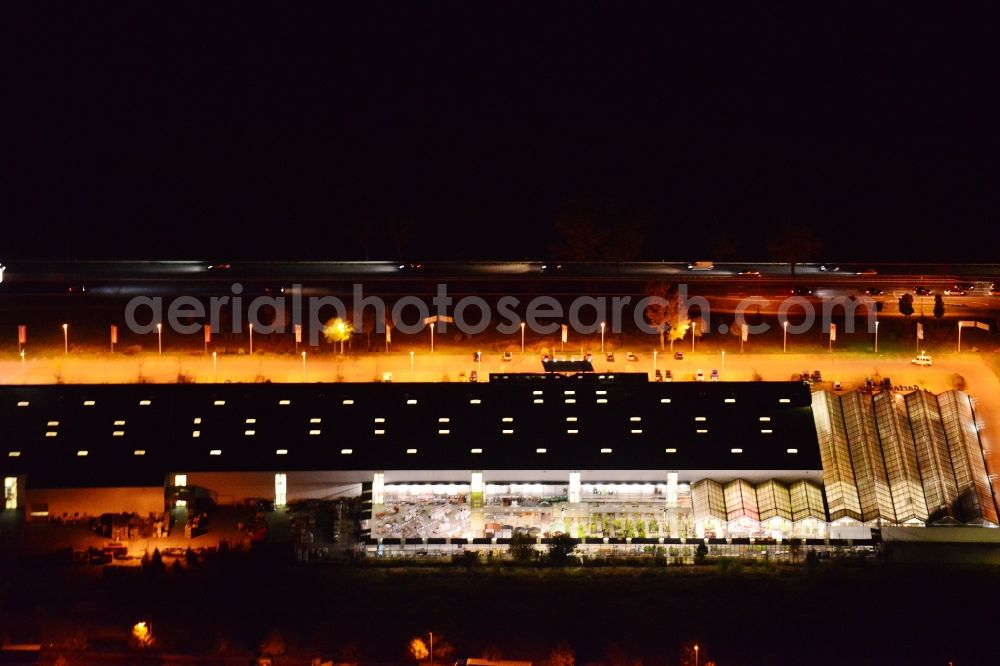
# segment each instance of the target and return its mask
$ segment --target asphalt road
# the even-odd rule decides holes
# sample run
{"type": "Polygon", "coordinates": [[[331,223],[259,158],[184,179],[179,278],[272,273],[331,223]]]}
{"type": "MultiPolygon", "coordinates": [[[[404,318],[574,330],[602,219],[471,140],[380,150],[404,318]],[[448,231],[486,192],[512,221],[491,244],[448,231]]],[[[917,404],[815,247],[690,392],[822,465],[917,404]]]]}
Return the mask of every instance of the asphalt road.
{"type": "Polygon", "coordinates": [[[690,270],[688,262],[552,263],[536,261],[510,262],[438,262],[421,264],[378,261],[362,262],[286,262],[181,260],[171,261],[9,261],[4,272],[3,290],[15,290],[48,285],[71,287],[94,285],[140,286],[154,284],[190,284],[240,281],[284,283],[354,280],[379,280],[416,281],[446,279],[500,280],[521,281],[540,277],[550,281],[587,279],[626,280],[711,281],[738,278],[752,280],[758,275],[740,275],[749,272],[760,273],[759,277],[796,281],[834,283],[840,282],[901,280],[905,284],[922,279],[945,287],[958,280],[991,282],[1000,277],[1000,264],[797,264],[794,277],[788,264],[759,262],[715,263],[713,270],[690,270]]]}

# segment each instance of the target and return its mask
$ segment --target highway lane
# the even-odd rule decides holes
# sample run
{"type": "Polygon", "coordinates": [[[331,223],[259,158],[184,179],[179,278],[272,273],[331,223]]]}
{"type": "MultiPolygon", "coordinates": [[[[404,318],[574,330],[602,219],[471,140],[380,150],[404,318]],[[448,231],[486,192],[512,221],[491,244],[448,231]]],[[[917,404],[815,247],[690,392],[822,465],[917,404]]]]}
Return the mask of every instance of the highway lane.
{"type": "Polygon", "coordinates": [[[769,262],[739,262],[715,263],[713,270],[691,270],[687,261],[597,263],[526,261],[503,261],[403,263],[383,261],[224,261],[198,260],[156,261],[6,261],[5,283],[94,280],[100,281],[203,280],[265,279],[283,281],[300,279],[409,278],[435,279],[441,277],[520,278],[542,276],[550,279],[588,277],[648,279],[686,277],[693,281],[730,278],[749,271],[759,272],[762,276],[810,280],[814,278],[837,281],[854,278],[916,277],[923,276],[949,281],[960,279],[976,279],[993,280],[1000,277],[1000,264],[838,264],[839,271],[822,270],[835,264],[804,263],[796,265],[796,276],[791,275],[789,264],[769,262]]]}

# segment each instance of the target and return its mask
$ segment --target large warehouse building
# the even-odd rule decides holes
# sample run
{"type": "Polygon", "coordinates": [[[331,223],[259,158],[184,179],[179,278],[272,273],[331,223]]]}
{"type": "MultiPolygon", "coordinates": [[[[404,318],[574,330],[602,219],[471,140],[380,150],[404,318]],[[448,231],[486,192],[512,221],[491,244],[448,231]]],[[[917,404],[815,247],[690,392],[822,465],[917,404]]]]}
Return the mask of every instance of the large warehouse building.
{"type": "Polygon", "coordinates": [[[964,393],[813,393],[801,383],[648,383],[643,375],[586,375],[571,377],[555,375],[496,375],[483,384],[280,384],[56,386],[0,388],[0,414],[4,432],[1,462],[7,510],[22,511],[28,520],[63,519],[108,513],[156,513],[198,495],[223,504],[254,498],[273,499],[278,506],[299,500],[363,496],[368,504],[371,540],[503,539],[521,531],[541,537],[562,533],[585,539],[823,537],[842,525],[998,524],[972,400],[964,393]]]}

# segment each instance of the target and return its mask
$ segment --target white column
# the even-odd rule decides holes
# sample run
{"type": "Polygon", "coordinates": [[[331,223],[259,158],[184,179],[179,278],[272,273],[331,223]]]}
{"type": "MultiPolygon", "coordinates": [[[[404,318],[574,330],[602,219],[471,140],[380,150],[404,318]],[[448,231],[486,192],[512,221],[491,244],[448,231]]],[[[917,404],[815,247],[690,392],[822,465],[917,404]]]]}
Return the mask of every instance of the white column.
{"type": "Polygon", "coordinates": [[[287,475],[284,473],[276,473],[274,482],[275,486],[275,507],[284,507],[287,503],[287,475]]]}
{"type": "Polygon", "coordinates": [[[472,537],[482,537],[484,530],[484,526],[483,507],[485,503],[485,491],[484,480],[482,471],[473,471],[471,474],[470,491],[470,528],[472,537]]]}
{"type": "Polygon", "coordinates": [[[4,484],[5,510],[18,509],[18,488],[17,477],[14,476],[10,477],[4,477],[4,484]]]}
{"type": "Polygon", "coordinates": [[[678,472],[668,472],[667,477],[667,501],[668,507],[676,507],[678,499],[678,472]]]}
{"type": "Polygon", "coordinates": [[[579,504],[581,501],[581,476],[580,472],[571,472],[569,476],[569,481],[568,502],[571,504],[579,504]]]}
{"type": "Polygon", "coordinates": [[[385,504],[385,495],[384,472],[378,471],[374,473],[372,489],[372,504],[375,506],[380,506],[385,504]]]}

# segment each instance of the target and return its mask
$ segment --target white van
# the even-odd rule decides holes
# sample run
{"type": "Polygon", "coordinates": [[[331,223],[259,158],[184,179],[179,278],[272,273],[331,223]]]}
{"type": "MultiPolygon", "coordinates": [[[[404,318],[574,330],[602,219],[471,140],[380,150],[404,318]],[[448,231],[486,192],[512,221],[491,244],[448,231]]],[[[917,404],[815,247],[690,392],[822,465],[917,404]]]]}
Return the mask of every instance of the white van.
{"type": "Polygon", "coordinates": [[[932,366],[932,359],[929,355],[921,354],[911,360],[911,364],[912,363],[919,366],[932,366]]]}

